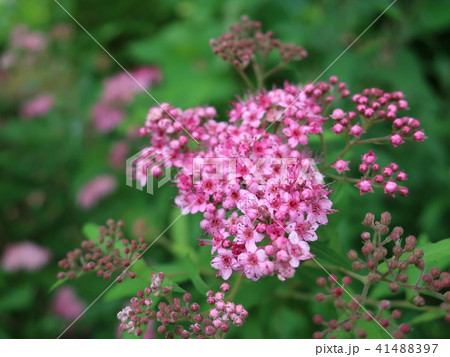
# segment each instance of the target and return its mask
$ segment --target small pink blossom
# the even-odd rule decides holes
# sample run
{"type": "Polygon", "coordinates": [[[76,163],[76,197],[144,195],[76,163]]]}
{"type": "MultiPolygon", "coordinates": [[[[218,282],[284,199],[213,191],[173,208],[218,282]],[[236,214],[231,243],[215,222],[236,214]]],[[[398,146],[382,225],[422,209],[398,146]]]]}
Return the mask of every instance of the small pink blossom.
{"type": "Polygon", "coordinates": [[[344,126],[338,123],[337,123],[330,129],[336,134],[341,134],[343,132],[344,126]]]}
{"type": "Polygon", "coordinates": [[[404,143],[404,141],[401,135],[397,134],[392,134],[390,138],[390,141],[393,146],[396,147],[404,143]]]}
{"type": "Polygon", "coordinates": [[[31,119],[32,118],[44,116],[46,114],[50,111],[53,105],[54,99],[51,94],[45,94],[38,96],[27,102],[21,107],[21,115],[25,118],[31,119]]]}
{"type": "Polygon", "coordinates": [[[341,109],[335,109],[332,114],[332,116],[331,114],[332,119],[338,120],[343,119],[345,114],[343,110],[341,109]]]}
{"type": "Polygon", "coordinates": [[[21,242],[7,245],[2,255],[1,264],[4,270],[9,271],[17,271],[22,270],[33,271],[38,270],[48,262],[50,258],[50,252],[45,248],[39,246],[32,242],[21,242]]]}
{"type": "Polygon", "coordinates": [[[420,131],[416,131],[413,135],[413,139],[418,142],[421,142],[427,139],[427,138],[422,130],[418,130],[420,131]]]}
{"type": "Polygon", "coordinates": [[[388,182],[384,182],[384,193],[389,194],[394,197],[395,192],[397,191],[398,187],[397,183],[396,183],[392,181],[386,181],[388,182]]]}
{"type": "Polygon", "coordinates": [[[360,194],[362,195],[369,192],[372,193],[374,192],[372,186],[372,182],[368,180],[362,179],[361,180],[358,184],[354,185],[360,190],[360,194]]]}
{"type": "Polygon", "coordinates": [[[115,143],[114,143],[109,153],[108,159],[110,166],[116,169],[124,168],[125,166],[126,161],[130,148],[129,144],[125,141],[119,141],[115,143]]]}
{"type": "Polygon", "coordinates": [[[370,150],[370,151],[362,156],[362,160],[364,164],[369,165],[370,165],[374,164],[377,159],[378,159],[375,155],[373,151],[374,150],[370,150]]]}
{"type": "Polygon", "coordinates": [[[350,130],[349,134],[354,136],[358,138],[359,138],[360,135],[366,132],[359,124],[354,124],[350,129],[350,130]]]}
{"type": "Polygon", "coordinates": [[[52,309],[55,314],[67,320],[73,320],[79,317],[82,313],[86,305],[79,299],[74,290],[74,289],[68,286],[63,286],[57,290],[53,298],[52,303],[52,309]]]}
{"type": "Polygon", "coordinates": [[[335,168],[338,173],[338,174],[342,174],[345,171],[350,171],[349,167],[348,166],[350,162],[351,161],[345,161],[341,159],[340,159],[336,161],[336,163],[331,166],[331,167],[335,168]]]}
{"type": "Polygon", "coordinates": [[[211,263],[212,267],[219,270],[219,274],[225,281],[231,276],[232,272],[232,267],[236,265],[237,261],[234,257],[231,251],[222,248],[218,250],[218,255],[214,257],[211,263]]]}
{"type": "Polygon", "coordinates": [[[32,52],[39,52],[44,50],[47,46],[47,39],[44,34],[38,32],[34,32],[29,30],[26,25],[18,25],[12,30],[10,40],[12,47],[19,49],[23,49],[32,52]]]}
{"type": "Polygon", "coordinates": [[[77,198],[77,202],[78,206],[84,209],[89,209],[96,205],[100,200],[114,192],[117,186],[116,179],[112,175],[104,174],[100,175],[89,181],[79,190],[77,198]]]}

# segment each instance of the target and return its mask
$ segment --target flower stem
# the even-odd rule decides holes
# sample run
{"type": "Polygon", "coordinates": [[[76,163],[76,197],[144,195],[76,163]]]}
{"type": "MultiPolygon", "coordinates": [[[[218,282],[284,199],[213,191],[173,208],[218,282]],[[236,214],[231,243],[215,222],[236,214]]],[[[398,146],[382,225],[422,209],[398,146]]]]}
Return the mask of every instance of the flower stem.
{"type": "Polygon", "coordinates": [[[237,294],[238,291],[243,280],[244,279],[242,275],[238,275],[238,277],[235,282],[232,290],[230,293],[229,298],[232,302],[233,300],[237,294]]]}
{"type": "Polygon", "coordinates": [[[254,92],[256,91],[256,89],[254,85],[250,80],[243,70],[241,68],[237,68],[237,70],[241,77],[245,82],[250,89],[254,92]]]}

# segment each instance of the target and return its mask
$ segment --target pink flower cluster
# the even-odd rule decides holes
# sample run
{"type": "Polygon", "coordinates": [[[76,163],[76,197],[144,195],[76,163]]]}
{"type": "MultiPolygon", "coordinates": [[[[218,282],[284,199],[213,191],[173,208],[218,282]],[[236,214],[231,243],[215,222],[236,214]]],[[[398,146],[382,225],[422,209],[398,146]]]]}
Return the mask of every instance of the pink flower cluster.
{"type": "Polygon", "coordinates": [[[102,199],[108,196],[115,191],[117,186],[117,182],[114,176],[107,174],[103,174],[95,177],[83,185],[79,191],[77,197],[77,205],[84,209],[89,209],[93,207],[102,199]]]}
{"type": "Polygon", "coordinates": [[[214,54],[218,55],[223,59],[242,69],[248,66],[255,53],[261,54],[263,56],[268,56],[274,49],[278,50],[280,56],[283,63],[287,63],[293,60],[300,60],[307,56],[307,52],[302,47],[289,43],[283,43],[278,39],[274,38],[272,30],[265,33],[261,32],[261,23],[256,21],[251,21],[247,16],[243,16],[240,22],[230,27],[230,32],[222,35],[217,40],[213,39],[210,42],[214,54]]]}
{"type": "Polygon", "coordinates": [[[192,295],[186,292],[181,299],[172,296],[174,288],[173,286],[164,284],[165,277],[163,273],[152,273],[150,286],[146,287],[143,291],[138,291],[137,296],[132,298],[129,305],[119,312],[116,317],[121,321],[119,328],[122,332],[126,331],[137,336],[142,336],[144,332],[143,328],[148,328],[150,322],[156,320],[161,324],[157,329],[158,333],[166,338],[173,338],[177,335],[184,339],[195,338],[223,338],[230,329],[230,325],[241,326],[248,314],[242,305],[225,300],[224,294],[231,288],[226,282],[221,287],[221,292],[207,291],[207,303],[215,306],[208,311],[200,312],[200,304],[191,301],[192,295]],[[189,323],[187,327],[185,321],[189,323]]]}
{"type": "MultiPolygon", "coordinates": [[[[323,181],[323,177],[315,167],[311,155],[305,147],[309,135],[322,133],[322,125],[326,118],[321,115],[322,104],[331,100],[329,94],[330,84],[322,82],[302,88],[286,83],[284,88],[263,92],[234,103],[229,115],[229,123],[215,121],[216,111],[211,107],[200,107],[183,111],[165,104],[150,109],[145,126],[141,130],[141,134],[150,136],[152,145],[148,152],[157,152],[168,159],[163,166],[180,168],[175,180],[180,194],[174,199],[184,214],[203,212],[205,217],[200,226],[213,238],[200,240],[201,244],[212,244],[212,265],[224,279],[228,279],[233,270],[244,274],[248,278],[256,280],[262,277],[276,274],[280,280],[293,276],[301,261],[312,258],[308,243],[317,239],[316,231],[319,226],[327,223],[327,214],[331,213],[331,202],[327,197],[329,193],[323,181]],[[198,147],[193,146],[190,136],[198,142],[198,147]],[[267,132],[273,125],[275,133],[267,132]]],[[[143,185],[147,174],[159,175],[163,171],[154,165],[149,173],[143,165],[136,173],[136,177],[143,185]]]]}
{"type": "Polygon", "coordinates": [[[69,320],[73,320],[79,317],[82,313],[85,308],[85,304],[78,297],[74,289],[68,286],[63,286],[57,290],[52,301],[52,311],[58,316],[64,319],[69,320]]]}
{"type": "Polygon", "coordinates": [[[42,94],[34,98],[33,98],[22,105],[21,110],[21,115],[25,118],[29,119],[43,116],[49,112],[53,108],[54,98],[52,94],[42,94]]]}
{"type": "Polygon", "coordinates": [[[385,194],[390,194],[393,198],[397,192],[400,196],[406,196],[409,192],[408,188],[404,186],[400,186],[398,183],[403,182],[407,180],[407,175],[404,171],[399,171],[399,166],[395,163],[391,163],[387,166],[382,168],[376,163],[377,159],[372,149],[370,151],[362,156],[362,162],[359,166],[359,171],[364,175],[361,179],[360,182],[355,185],[360,191],[361,196],[362,195],[369,192],[374,192],[372,186],[374,184],[379,185],[383,185],[385,194]]]}
{"type": "Polygon", "coordinates": [[[21,242],[12,244],[6,246],[2,255],[1,265],[4,270],[13,272],[21,270],[32,271],[38,270],[49,262],[51,254],[48,249],[42,247],[32,242],[21,242]]]}
{"type": "Polygon", "coordinates": [[[142,67],[130,72],[131,76],[127,73],[121,72],[105,80],[103,87],[102,95],[100,99],[93,108],[92,112],[95,126],[101,132],[108,132],[115,128],[123,119],[125,116],[124,110],[125,106],[131,102],[136,94],[144,91],[152,85],[161,81],[161,73],[158,68],[149,66],[142,67]]]}
{"type": "Polygon", "coordinates": [[[11,33],[10,41],[13,48],[17,49],[21,49],[32,52],[39,52],[45,50],[47,46],[48,41],[45,35],[39,32],[35,31],[30,31],[26,25],[17,25],[11,33]]]}
{"type": "Polygon", "coordinates": [[[356,106],[356,111],[345,112],[339,108],[334,110],[331,116],[335,123],[331,130],[336,134],[342,133],[351,135],[357,138],[365,132],[367,128],[373,125],[378,124],[384,121],[388,121],[392,123],[392,132],[390,140],[394,147],[404,143],[405,138],[420,142],[426,139],[424,132],[419,129],[421,124],[419,120],[408,117],[398,117],[398,111],[409,109],[406,101],[402,92],[396,92],[388,93],[376,88],[370,88],[364,89],[362,93],[353,95],[352,100],[356,106]],[[360,116],[358,121],[358,113],[360,116]]]}

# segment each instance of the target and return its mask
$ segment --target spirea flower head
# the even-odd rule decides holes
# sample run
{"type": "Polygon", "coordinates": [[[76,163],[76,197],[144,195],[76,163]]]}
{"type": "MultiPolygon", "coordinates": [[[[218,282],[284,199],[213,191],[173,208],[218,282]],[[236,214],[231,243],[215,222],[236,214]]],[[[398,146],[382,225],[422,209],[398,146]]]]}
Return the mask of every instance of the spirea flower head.
{"type": "Polygon", "coordinates": [[[101,277],[106,280],[110,279],[113,273],[117,272],[121,274],[116,280],[120,283],[125,275],[133,278],[136,276],[134,272],[125,271],[133,262],[141,258],[141,254],[148,246],[145,242],[144,238],[129,241],[125,237],[122,231],[123,223],[122,221],[115,222],[109,219],[106,226],[99,227],[99,235],[96,241],[83,241],[80,248],[68,253],[66,258],[59,261],[58,265],[66,271],[57,274],[58,279],[63,279],[67,277],[73,279],[87,272],[96,272],[97,276],[101,277]]]}
{"type": "Polygon", "coordinates": [[[251,21],[247,16],[243,16],[240,22],[230,27],[230,32],[223,34],[217,39],[211,39],[210,44],[213,49],[213,53],[219,56],[226,61],[230,62],[236,67],[243,69],[247,67],[256,54],[266,58],[273,50],[277,50],[284,64],[293,60],[300,60],[307,56],[307,52],[300,46],[290,43],[283,43],[278,39],[274,38],[273,32],[269,31],[264,34],[261,30],[261,23],[256,21],[251,21]]]}
{"type": "MultiPolygon", "coordinates": [[[[212,107],[188,109],[184,111],[165,104],[150,109],[145,126],[141,130],[142,135],[150,135],[152,147],[147,149],[168,158],[164,163],[165,167],[175,166],[179,169],[175,181],[180,193],[174,200],[184,214],[202,212],[205,216],[200,226],[210,235],[212,239],[201,239],[199,243],[211,245],[212,265],[224,279],[228,279],[233,270],[244,274],[248,279],[257,280],[263,276],[276,275],[283,280],[293,275],[300,262],[312,258],[308,242],[317,239],[316,231],[319,226],[327,223],[327,215],[332,212],[329,191],[324,183],[322,174],[316,168],[310,152],[306,148],[308,136],[322,133],[322,123],[326,120],[321,114],[321,105],[331,85],[322,83],[304,88],[285,83],[284,89],[276,89],[249,96],[234,103],[229,115],[229,123],[215,121],[216,111],[212,107]],[[278,127],[276,135],[265,130],[273,125],[278,127]],[[198,148],[191,149],[193,138],[199,142],[198,148]],[[292,102],[283,119],[282,114],[292,102]]],[[[153,166],[150,172],[140,169],[138,164],[136,178],[145,184],[147,174],[162,173],[153,166]]]]}
{"type": "Polygon", "coordinates": [[[102,174],[95,177],[83,185],[79,191],[77,197],[77,203],[80,208],[85,209],[89,209],[93,207],[102,199],[114,192],[117,186],[117,182],[114,176],[107,174],[102,174]]]}
{"type": "Polygon", "coordinates": [[[394,198],[396,193],[402,196],[406,196],[409,192],[408,188],[399,184],[407,180],[407,174],[404,172],[399,170],[399,166],[395,163],[391,163],[385,167],[382,167],[376,162],[378,159],[372,149],[370,151],[362,156],[362,162],[359,167],[359,171],[363,176],[360,181],[355,186],[360,190],[360,194],[362,195],[369,192],[374,192],[373,187],[383,188],[385,194],[389,194],[394,198]]]}
{"type": "Polygon", "coordinates": [[[108,78],[104,81],[103,90],[100,100],[93,107],[92,112],[94,123],[97,129],[101,132],[108,132],[115,128],[123,119],[125,115],[124,109],[133,99],[137,93],[144,92],[152,85],[161,81],[162,74],[157,67],[146,66],[138,68],[128,73],[122,72],[108,78]]]}
{"type": "Polygon", "coordinates": [[[49,94],[42,94],[30,100],[23,104],[21,108],[21,115],[25,118],[30,119],[43,116],[48,113],[51,109],[53,105],[54,100],[53,95],[49,94]]]}
{"type": "Polygon", "coordinates": [[[143,291],[138,291],[137,296],[130,299],[130,304],[118,313],[117,317],[120,321],[120,330],[138,336],[142,336],[150,321],[155,320],[160,324],[157,330],[158,334],[162,335],[166,338],[172,338],[179,336],[184,339],[195,338],[223,338],[232,326],[241,326],[249,314],[242,305],[225,300],[225,294],[229,289],[229,284],[222,284],[220,292],[207,291],[207,303],[212,306],[209,310],[202,312],[199,304],[192,301],[192,295],[186,292],[181,298],[173,297],[173,286],[164,284],[165,277],[163,273],[152,273],[150,286],[146,287],[143,291]]]}
{"type": "Polygon", "coordinates": [[[2,254],[1,263],[2,268],[7,271],[20,271],[18,270],[34,271],[38,270],[46,264],[50,259],[51,254],[49,250],[38,245],[32,242],[26,242],[14,243],[6,246],[2,254]]]}
{"type": "Polygon", "coordinates": [[[51,307],[53,312],[57,315],[65,319],[69,320],[73,320],[79,317],[82,313],[85,308],[85,304],[79,298],[73,288],[67,286],[63,286],[56,291],[52,301],[51,307]]]}

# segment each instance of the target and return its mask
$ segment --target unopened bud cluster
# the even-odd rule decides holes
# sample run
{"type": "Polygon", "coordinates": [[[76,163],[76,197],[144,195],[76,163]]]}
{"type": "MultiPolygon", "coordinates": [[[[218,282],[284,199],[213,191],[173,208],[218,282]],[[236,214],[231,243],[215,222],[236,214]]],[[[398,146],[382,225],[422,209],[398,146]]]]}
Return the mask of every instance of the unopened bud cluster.
{"type": "Polygon", "coordinates": [[[417,238],[411,235],[404,237],[404,231],[402,227],[389,228],[391,217],[390,213],[386,212],[381,215],[381,220],[376,222],[373,213],[368,213],[363,220],[363,224],[370,228],[374,233],[363,232],[361,236],[364,242],[361,251],[363,258],[358,258],[358,254],[354,251],[348,252],[349,259],[354,260],[352,266],[355,271],[366,269],[370,270],[367,278],[371,283],[382,281],[388,283],[390,292],[396,293],[402,288],[413,290],[414,296],[413,303],[420,307],[425,305],[426,301],[421,295],[425,291],[444,301],[443,308],[448,312],[448,302],[450,298],[450,292],[444,292],[450,288],[450,272],[443,272],[437,267],[426,268],[424,250],[416,248],[417,238]],[[418,278],[411,281],[413,270],[419,270],[418,278]]]}
{"type": "Polygon", "coordinates": [[[178,336],[184,339],[193,338],[224,338],[232,325],[241,326],[248,314],[244,307],[225,300],[224,294],[229,291],[230,287],[229,283],[222,283],[220,292],[207,291],[207,303],[213,306],[208,310],[200,313],[200,304],[191,301],[192,295],[186,292],[181,298],[173,297],[173,286],[164,286],[163,282],[165,277],[163,273],[152,273],[150,286],[141,291],[137,291],[137,296],[132,298],[129,305],[119,312],[117,316],[120,321],[120,330],[140,337],[151,319],[160,322],[157,332],[166,338],[172,338],[178,336]]]}
{"type": "Polygon", "coordinates": [[[338,283],[338,278],[334,275],[329,275],[328,280],[322,277],[318,278],[316,283],[326,291],[326,293],[317,293],[316,298],[317,302],[328,301],[332,301],[339,312],[339,316],[343,316],[340,320],[333,319],[326,321],[320,314],[316,314],[312,319],[316,324],[324,326],[324,330],[315,332],[313,338],[334,338],[338,335],[352,332],[359,338],[367,338],[367,331],[359,326],[358,322],[362,320],[371,321],[376,324],[377,323],[391,335],[396,338],[403,338],[405,334],[410,331],[409,325],[405,324],[398,325],[395,321],[400,318],[402,314],[400,310],[389,311],[390,307],[390,301],[384,300],[379,302],[377,312],[367,310],[362,307],[362,297],[357,295],[344,299],[344,290],[353,280],[348,276],[343,277],[341,283],[338,283]]]}
{"type": "Polygon", "coordinates": [[[236,67],[243,69],[247,67],[257,53],[266,58],[274,49],[278,50],[282,63],[287,63],[294,60],[300,60],[306,57],[307,53],[302,47],[291,43],[283,43],[278,39],[274,38],[272,30],[265,33],[261,32],[261,23],[256,21],[251,21],[247,16],[243,16],[240,22],[230,27],[230,32],[222,34],[217,40],[213,38],[210,42],[214,54],[219,55],[222,59],[231,63],[236,67]]]}
{"type": "Polygon", "coordinates": [[[407,174],[404,172],[399,170],[399,166],[395,163],[391,163],[385,167],[382,167],[376,162],[378,158],[374,154],[373,150],[371,150],[362,156],[362,162],[359,166],[359,171],[363,176],[360,181],[360,182],[355,185],[360,190],[360,194],[362,195],[369,192],[374,192],[372,186],[373,185],[377,185],[384,188],[384,193],[395,197],[396,193],[402,196],[408,195],[409,191],[407,187],[399,185],[403,182],[407,180],[407,174]]]}
{"type": "MultiPolygon", "coordinates": [[[[57,265],[66,271],[58,273],[58,279],[63,279],[67,277],[73,279],[87,272],[96,272],[97,276],[109,280],[114,272],[121,272],[130,266],[135,260],[140,259],[142,252],[146,250],[148,246],[142,237],[137,240],[127,240],[122,231],[124,225],[122,221],[115,222],[111,219],[107,221],[107,225],[99,227],[99,235],[96,241],[83,241],[80,248],[74,250],[68,253],[66,258],[62,259],[57,265]]],[[[125,274],[132,278],[136,277],[134,273],[127,270],[116,279],[120,283],[125,274]]]]}

